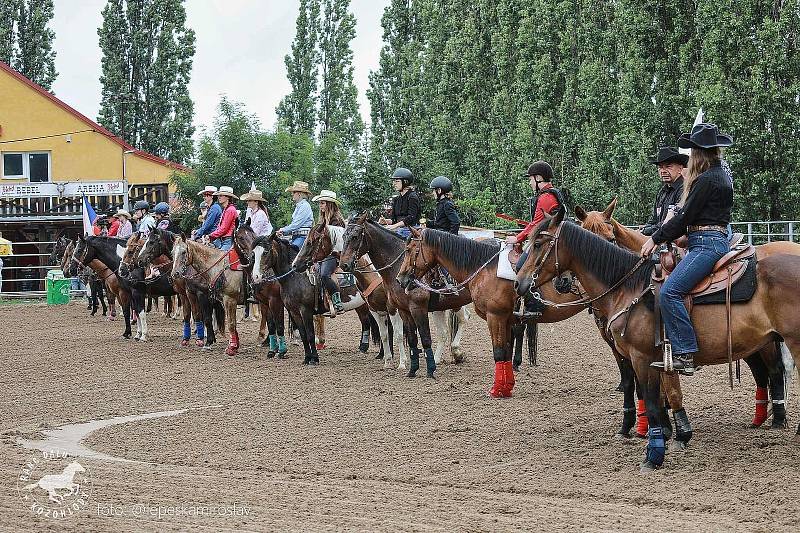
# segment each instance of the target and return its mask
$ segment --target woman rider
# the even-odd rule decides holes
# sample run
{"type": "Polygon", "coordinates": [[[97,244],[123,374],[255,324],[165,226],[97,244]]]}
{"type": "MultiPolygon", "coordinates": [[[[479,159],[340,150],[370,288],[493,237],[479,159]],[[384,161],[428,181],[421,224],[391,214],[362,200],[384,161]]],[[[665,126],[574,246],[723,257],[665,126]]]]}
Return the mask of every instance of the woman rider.
{"type": "Polygon", "coordinates": [[[332,277],[338,266],[338,257],[343,248],[343,237],[345,222],[341,212],[336,193],[329,190],[323,190],[311,200],[319,203],[319,223],[327,226],[333,247],[331,254],[319,263],[319,273],[322,284],[330,296],[332,307],[330,311],[332,316],[344,310],[338,284],[332,277]]]}
{"type": "Polygon", "coordinates": [[[419,225],[421,209],[421,201],[419,196],[411,186],[414,181],[413,173],[407,168],[400,167],[395,170],[391,178],[393,187],[399,194],[392,199],[392,215],[390,220],[382,217],[379,221],[380,224],[406,238],[410,235],[410,227],[415,227],[419,225]]]}
{"type": "MultiPolygon", "coordinates": [[[[663,285],[660,294],[660,306],[667,337],[672,346],[673,368],[684,375],[694,375],[693,357],[698,350],[696,335],[683,299],[699,282],[711,272],[715,263],[730,250],[726,227],[730,224],[733,201],[733,188],[731,179],[722,166],[722,148],[731,146],[734,142],[730,136],[719,132],[717,125],[706,123],[700,123],[693,127],[691,133],[682,134],[677,141],[680,148],[691,148],[688,171],[678,209],[673,218],[663,224],[643,245],[641,251],[642,256],[648,257],[662,244],[688,234],[688,253],[678,264],[663,285]]],[[[651,366],[663,368],[663,362],[653,362],[651,366]]]]}
{"type": "Polygon", "coordinates": [[[291,243],[299,249],[302,247],[313,224],[313,212],[308,201],[310,194],[309,186],[307,182],[299,181],[295,181],[292,186],[286,188],[284,192],[290,192],[295,203],[295,208],[289,225],[279,229],[275,235],[279,237],[288,237],[291,243]]]}
{"type": "Polygon", "coordinates": [[[221,186],[218,191],[214,194],[218,199],[218,203],[222,210],[222,214],[217,227],[209,236],[209,238],[215,247],[224,251],[229,251],[233,246],[233,233],[236,227],[236,221],[238,216],[238,212],[233,201],[239,198],[234,194],[232,188],[228,186],[221,186]]]}
{"type": "Polygon", "coordinates": [[[451,180],[444,176],[438,176],[430,182],[429,187],[433,192],[436,198],[436,209],[433,221],[426,224],[427,227],[458,235],[460,224],[460,218],[457,210],[452,198],[452,184],[451,180]]]}

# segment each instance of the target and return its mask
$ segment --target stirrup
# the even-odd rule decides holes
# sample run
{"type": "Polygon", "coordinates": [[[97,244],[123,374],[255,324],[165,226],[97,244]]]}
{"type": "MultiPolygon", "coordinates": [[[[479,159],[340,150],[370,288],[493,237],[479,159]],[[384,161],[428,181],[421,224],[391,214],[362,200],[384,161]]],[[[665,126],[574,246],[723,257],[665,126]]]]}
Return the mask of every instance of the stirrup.
{"type": "Polygon", "coordinates": [[[672,356],[672,361],[671,368],[667,368],[664,361],[659,361],[651,363],[651,367],[659,369],[661,371],[667,372],[674,371],[682,375],[691,376],[695,374],[695,367],[692,358],[686,358],[679,355],[677,356],[672,356]]]}

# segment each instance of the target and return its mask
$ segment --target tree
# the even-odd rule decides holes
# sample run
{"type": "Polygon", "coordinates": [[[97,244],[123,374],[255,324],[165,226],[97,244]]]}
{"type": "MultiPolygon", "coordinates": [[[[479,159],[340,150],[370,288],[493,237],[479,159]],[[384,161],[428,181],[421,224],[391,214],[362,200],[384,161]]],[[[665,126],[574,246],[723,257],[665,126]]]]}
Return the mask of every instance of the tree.
{"type": "Polygon", "coordinates": [[[55,50],[53,49],[54,31],[48,27],[54,15],[53,0],[6,0],[0,3],[0,59],[29,79],[50,91],[57,74],[55,67],[55,50]]]}
{"type": "Polygon", "coordinates": [[[284,61],[287,68],[287,75],[292,89],[291,93],[282,99],[276,110],[279,119],[290,133],[304,132],[310,136],[314,135],[316,128],[316,100],[318,69],[318,54],[317,45],[319,29],[320,5],[319,0],[301,0],[296,25],[296,34],[292,46],[292,54],[285,56],[284,61]]]}
{"type": "Polygon", "coordinates": [[[186,13],[182,0],[108,0],[103,12],[103,25],[98,30],[100,46],[103,53],[101,82],[102,86],[101,105],[98,122],[133,145],[160,156],[179,162],[185,162],[192,156],[193,106],[188,90],[195,47],[195,35],[193,30],[186,28],[186,13]]]}

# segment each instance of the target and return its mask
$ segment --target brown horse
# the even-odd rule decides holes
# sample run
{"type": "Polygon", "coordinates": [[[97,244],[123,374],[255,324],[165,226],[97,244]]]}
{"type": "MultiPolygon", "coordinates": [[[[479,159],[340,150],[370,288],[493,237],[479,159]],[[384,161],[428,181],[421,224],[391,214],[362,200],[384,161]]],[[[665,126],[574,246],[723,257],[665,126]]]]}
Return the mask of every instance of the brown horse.
{"type": "MultiPolygon", "coordinates": [[[[382,279],[378,273],[370,270],[371,264],[367,256],[359,259],[357,265],[353,272],[357,287],[377,322],[381,340],[381,348],[377,358],[384,359],[384,368],[390,368],[393,356],[392,341],[389,337],[388,321],[391,321],[395,340],[401,351],[399,368],[406,369],[406,354],[403,343],[402,334],[402,320],[397,310],[389,301],[388,295],[382,279]]],[[[325,222],[312,227],[304,244],[294,261],[297,268],[307,269],[312,264],[322,261],[332,253],[333,249],[331,234],[325,222]]]]}
{"type": "Polygon", "coordinates": [[[188,280],[197,279],[209,288],[211,297],[222,301],[225,311],[225,319],[229,335],[229,343],[225,353],[231,356],[236,356],[240,345],[236,320],[237,306],[242,299],[242,289],[243,271],[236,268],[236,264],[231,264],[229,253],[215,248],[209,247],[182,237],[176,237],[172,253],[173,260],[172,277],[177,278],[183,277],[188,280]],[[192,274],[188,272],[190,267],[195,270],[192,274]]]}
{"type": "MultiPolygon", "coordinates": [[[[341,268],[347,272],[354,272],[357,258],[368,254],[373,265],[372,269],[380,274],[390,302],[399,312],[403,322],[404,335],[408,341],[411,353],[408,377],[415,377],[419,367],[418,331],[426,357],[426,372],[428,377],[434,377],[438,357],[433,353],[428,313],[432,312],[436,318],[438,311],[453,310],[457,324],[451,332],[451,350],[454,362],[458,363],[463,360],[463,353],[460,348],[461,331],[466,320],[466,311],[462,308],[472,301],[468,290],[462,290],[456,295],[444,295],[432,294],[423,289],[414,289],[407,291],[400,286],[396,279],[405,250],[405,240],[397,234],[386,229],[370,219],[366,212],[350,219],[343,237],[344,245],[340,258],[341,268]]],[[[447,331],[446,320],[439,320],[440,327],[436,329],[441,332],[447,331]]],[[[440,313],[438,317],[443,317],[445,313],[440,313]]],[[[438,346],[443,349],[443,342],[438,346]]]]}
{"type": "MultiPolygon", "coordinates": [[[[654,263],[643,259],[564,219],[564,210],[556,215],[547,218],[536,229],[532,237],[531,253],[517,277],[517,294],[524,294],[569,270],[575,274],[589,297],[592,306],[611,318],[607,328],[620,352],[630,358],[644,393],[650,428],[646,457],[641,466],[644,472],[663,465],[665,450],[663,433],[659,423],[659,396],[661,373],[649,364],[662,359],[661,347],[654,346],[653,337],[655,318],[647,299],[654,263]]],[[[800,297],[800,257],[785,254],[776,254],[760,260],[757,269],[757,289],[750,301],[732,306],[730,331],[726,326],[727,316],[725,304],[704,305],[701,313],[693,312],[693,320],[699,343],[699,352],[694,356],[697,365],[723,364],[728,362],[728,346],[732,360],[739,360],[782,337],[796,362],[800,362],[800,317],[793,308],[800,297]]]]}
{"type": "MultiPolygon", "coordinates": [[[[757,384],[756,393],[755,413],[750,427],[755,428],[760,427],[768,418],[766,404],[768,396],[767,390],[769,386],[772,405],[772,428],[786,428],[786,391],[791,382],[794,365],[790,355],[781,349],[781,343],[767,344],[760,350],[744,359],[751,371],[757,384]]],[[[647,237],[640,232],[622,225],[612,215],[618,203],[615,197],[603,211],[585,211],[581,206],[576,206],[575,213],[583,228],[588,230],[635,253],[639,252],[647,237]]],[[[756,247],[757,258],[761,259],[777,253],[785,253],[800,256],[800,244],[787,241],[777,241],[756,247]]],[[[676,392],[680,395],[680,387],[677,374],[669,373],[664,376],[662,381],[668,393],[672,406],[676,392]]]]}

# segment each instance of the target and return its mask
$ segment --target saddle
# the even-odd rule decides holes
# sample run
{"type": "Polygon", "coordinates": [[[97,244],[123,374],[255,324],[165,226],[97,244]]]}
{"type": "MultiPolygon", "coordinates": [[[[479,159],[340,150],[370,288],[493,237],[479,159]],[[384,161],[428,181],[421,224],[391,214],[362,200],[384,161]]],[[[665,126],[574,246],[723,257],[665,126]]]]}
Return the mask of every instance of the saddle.
{"type": "Polygon", "coordinates": [[[516,277],[517,264],[522,253],[521,246],[517,245],[511,246],[507,246],[501,242],[501,246],[505,246],[498,257],[497,276],[499,278],[514,281],[516,277]]]}
{"type": "Polygon", "coordinates": [[[228,252],[228,260],[230,265],[230,269],[236,271],[241,271],[242,269],[239,256],[235,249],[236,248],[231,248],[228,252]]]}

